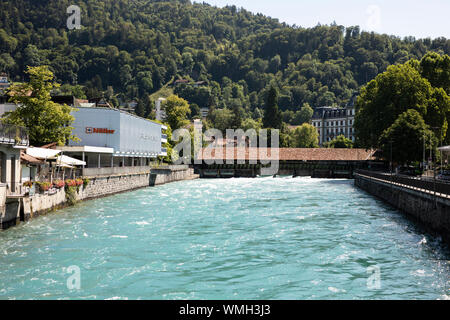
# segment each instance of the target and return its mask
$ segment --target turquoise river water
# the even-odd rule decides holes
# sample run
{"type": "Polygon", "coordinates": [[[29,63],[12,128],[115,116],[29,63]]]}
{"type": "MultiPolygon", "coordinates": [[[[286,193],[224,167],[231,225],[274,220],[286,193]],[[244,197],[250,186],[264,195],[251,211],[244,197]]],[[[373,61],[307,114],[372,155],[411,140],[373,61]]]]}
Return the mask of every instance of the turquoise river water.
{"type": "Polygon", "coordinates": [[[0,233],[0,299],[448,299],[450,294],[450,254],[448,248],[395,210],[353,186],[353,181],[303,178],[258,178],[254,179],[200,180],[179,182],[80,203],[73,207],[48,214],[0,233]],[[77,273],[81,288],[68,288],[67,281],[77,273]],[[70,266],[77,266],[80,272],[70,273],[70,266]]]}

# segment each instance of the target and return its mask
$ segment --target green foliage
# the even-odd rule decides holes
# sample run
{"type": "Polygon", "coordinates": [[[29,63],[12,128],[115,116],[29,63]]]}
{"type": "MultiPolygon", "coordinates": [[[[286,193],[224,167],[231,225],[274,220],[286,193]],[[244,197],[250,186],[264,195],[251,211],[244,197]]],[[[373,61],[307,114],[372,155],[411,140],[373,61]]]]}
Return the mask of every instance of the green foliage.
{"type": "Polygon", "coordinates": [[[175,130],[184,126],[188,124],[187,116],[191,113],[188,102],[182,98],[175,95],[170,95],[164,103],[164,106],[166,114],[166,119],[171,128],[175,130]]]}
{"type": "Polygon", "coordinates": [[[348,148],[353,148],[354,144],[352,140],[347,138],[343,135],[340,135],[331,141],[324,143],[324,145],[323,146],[327,148],[345,148],[350,149],[348,148]]]}
{"type": "Polygon", "coordinates": [[[211,113],[210,119],[212,120],[212,126],[217,129],[222,131],[224,134],[226,129],[230,129],[232,125],[233,117],[233,113],[230,109],[226,108],[222,108],[224,109],[214,109],[211,113]]]}
{"type": "Polygon", "coordinates": [[[429,50],[450,54],[450,41],[444,38],[416,40],[410,37],[403,40],[397,37],[360,31],[359,27],[345,27],[338,25],[319,25],[313,28],[292,27],[265,16],[231,6],[219,8],[205,4],[180,1],[79,0],[76,4],[82,8],[82,29],[68,31],[66,25],[68,1],[5,0],[0,2],[0,69],[9,73],[12,79],[22,79],[27,66],[49,65],[59,83],[83,86],[85,95],[89,98],[104,96],[109,86],[116,94],[110,99],[123,102],[152,94],[152,101],[171,90],[165,85],[179,78],[206,82],[201,86],[174,87],[175,94],[200,107],[233,108],[232,101],[238,101],[248,117],[256,108],[263,109],[270,85],[276,83],[279,90],[279,107],[281,111],[291,110],[296,113],[305,102],[315,106],[336,104],[341,105],[348,101],[353,92],[391,65],[405,62],[410,59],[421,59],[429,50]]]}
{"type": "Polygon", "coordinates": [[[83,181],[83,188],[86,188],[89,183],[90,183],[90,179],[88,178],[84,178],[82,179],[83,181]]]}
{"type": "MultiPolygon", "coordinates": [[[[434,128],[442,128],[442,137],[445,138],[448,126],[448,121],[447,117],[450,111],[450,98],[442,88],[433,87],[427,79],[421,75],[418,61],[413,60],[402,65],[390,66],[387,71],[379,75],[365,86],[361,90],[360,95],[357,100],[357,112],[354,125],[358,144],[365,147],[377,147],[380,135],[395,122],[399,115],[411,109],[417,111],[421,116],[427,125],[434,128]]],[[[431,71],[424,72],[429,76],[433,77],[431,71]]],[[[424,59],[429,60],[430,55],[424,59]]],[[[436,80],[437,83],[444,83],[436,80]]],[[[435,133],[440,131],[435,129],[435,133]]]]}
{"type": "Polygon", "coordinates": [[[280,129],[282,121],[281,116],[278,107],[278,94],[276,89],[272,86],[269,91],[267,97],[266,106],[263,119],[263,124],[265,128],[269,128],[280,129]]]}
{"type": "Polygon", "coordinates": [[[305,103],[300,110],[296,112],[293,119],[291,123],[295,125],[300,125],[304,123],[308,123],[311,121],[314,111],[310,106],[308,103],[305,103]]]}
{"type": "Polygon", "coordinates": [[[379,139],[379,143],[385,159],[390,159],[392,149],[392,160],[397,163],[404,164],[422,160],[423,155],[423,142],[425,137],[426,148],[428,149],[433,148],[434,154],[437,143],[437,140],[432,132],[426,124],[420,113],[414,109],[410,109],[401,114],[391,126],[383,132],[379,139]]]}
{"type": "Polygon", "coordinates": [[[450,94],[450,56],[446,55],[441,55],[437,53],[433,52],[429,52],[424,56],[420,62],[419,70],[422,76],[428,80],[433,87],[442,88],[446,91],[447,94],[450,94]]]}
{"type": "Polygon", "coordinates": [[[138,103],[135,108],[135,112],[138,116],[146,118],[151,118],[152,111],[154,107],[154,102],[150,100],[150,98],[148,94],[144,94],[141,99],[139,99],[138,103]]]}
{"type": "Polygon", "coordinates": [[[16,84],[12,85],[8,90],[10,97],[9,101],[19,105],[17,109],[11,112],[7,112],[2,120],[6,123],[27,127],[29,130],[30,143],[34,145],[41,145],[56,142],[60,145],[64,145],[69,140],[77,141],[79,139],[72,134],[73,127],[70,127],[75,118],[70,114],[74,109],[66,105],[60,105],[51,101],[50,91],[59,86],[53,83],[53,73],[45,66],[39,67],[29,67],[26,73],[30,76],[30,81],[26,83],[16,84]]]}
{"type": "Polygon", "coordinates": [[[319,141],[318,140],[319,136],[316,128],[309,124],[305,123],[295,129],[293,133],[293,143],[292,147],[299,148],[316,148],[320,145],[318,145],[319,141]]]}
{"type": "Polygon", "coordinates": [[[65,193],[66,201],[68,205],[72,205],[76,204],[77,200],[77,186],[68,186],[66,185],[65,189],[65,193]]]}

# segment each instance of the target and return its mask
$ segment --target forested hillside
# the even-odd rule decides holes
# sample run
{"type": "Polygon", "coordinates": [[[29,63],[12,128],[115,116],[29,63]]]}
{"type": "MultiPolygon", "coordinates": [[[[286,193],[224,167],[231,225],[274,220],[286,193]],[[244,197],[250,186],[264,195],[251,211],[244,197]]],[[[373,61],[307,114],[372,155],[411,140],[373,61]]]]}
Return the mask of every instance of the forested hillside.
{"type": "Polygon", "coordinates": [[[133,99],[141,100],[175,79],[206,82],[200,87],[183,86],[176,88],[176,93],[197,107],[240,108],[247,117],[260,118],[266,94],[272,84],[279,89],[279,108],[284,111],[283,118],[286,122],[295,122],[295,113],[304,103],[314,106],[345,104],[354,92],[392,64],[403,63],[412,58],[420,59],[429,50],[450,54],[450,40],[442,38],[417,40],[413,38],[401,39],[393,36],[362,32],[358,28],[335,25],[310,28],[292,27],[270,18],[231,6],[222,9],[205,4],[193,4],[189,1],[121,0],[78,0],[74,3],[82,8],[81,30],[68,30],[66,26],[67,15],[66,10],[74,1],[64,0],[2,0],[0,4],[0,72],[6,71],[14,81],[23,81],[25,66],[49,65],[59,82],[63,84],[62,93],[72,92],[79,96],[96,97],[103,95],[115,105],[133,99]]]}

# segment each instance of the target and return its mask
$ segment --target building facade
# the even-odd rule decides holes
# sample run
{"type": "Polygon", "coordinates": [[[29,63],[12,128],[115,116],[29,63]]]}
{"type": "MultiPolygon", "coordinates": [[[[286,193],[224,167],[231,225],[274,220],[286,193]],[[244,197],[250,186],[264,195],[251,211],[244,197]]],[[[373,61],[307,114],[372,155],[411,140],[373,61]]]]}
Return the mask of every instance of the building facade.
{"type": "Polygon", "coordinates": [[[4,91],[10,87],[10,82],[9,84],[8,76],[4,73],[0,73],[0,93],[4,93],[4,91]]]}
{"type": "Polygon", "coordinates": [[[167,128],[160,124],[131,114],[118,109],[94,107],[78,107],[74,114],[75,120],[72,126],[74,127],[73,134],[78,137],[81,141],[70,141],[68,146],[63,149],[65,152],[86,162],[86,167],[111,167],[140,166],[147,165],[150,160],[160,156],[166,156],[166,151],[161,145],[167,141],[167,136],[162,132],[167,128]]]}
{"type": "Polygon", "coordinates": [[[316,128],[319,135],[319,144],[321,145],[334,139],[339,135],[343,135],[350,140],[355,141],[354,131],[353,127],[355,114],[355,102],[356,96],[355,94],[345,108],[327,107],[320,107],[315,109],[312,119],[312,125],[316,128]]]}

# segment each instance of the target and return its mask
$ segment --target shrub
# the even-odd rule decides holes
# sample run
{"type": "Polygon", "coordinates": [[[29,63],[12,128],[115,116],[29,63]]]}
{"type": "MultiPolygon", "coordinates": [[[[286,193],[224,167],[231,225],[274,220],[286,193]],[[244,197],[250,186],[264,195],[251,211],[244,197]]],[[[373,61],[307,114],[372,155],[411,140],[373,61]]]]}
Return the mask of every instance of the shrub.
{"type": "Polygon", "coordinates": [[[87,188],[85,187],[89,184],[90,180],[89,178],[83,178],[83,188],[87,188]]]}
{"type": "MultiPolygon", "coordinates": [[[[67,186],[67,183],[65,188],[66,194],[65,193],[66,200],[69,205],[73,205],[77,202],[76,195],[76,186],[67,186]]],[[[73,179],[72,181],[74,181],[73,179]]]]}

